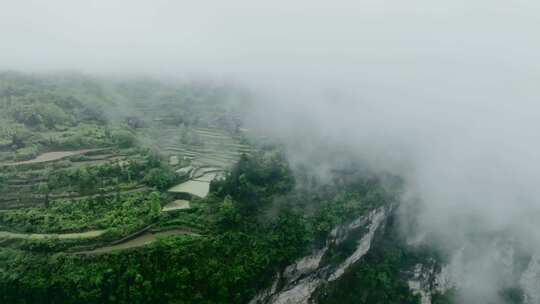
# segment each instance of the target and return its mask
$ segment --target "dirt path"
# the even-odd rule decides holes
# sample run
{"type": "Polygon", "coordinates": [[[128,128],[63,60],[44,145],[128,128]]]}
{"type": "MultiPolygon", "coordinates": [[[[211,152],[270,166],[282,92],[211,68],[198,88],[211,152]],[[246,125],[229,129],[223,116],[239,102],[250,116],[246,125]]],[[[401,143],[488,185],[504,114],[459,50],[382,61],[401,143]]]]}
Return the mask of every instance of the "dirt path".
{"type": "Polygon", "coordinates": [[[84,154],[97,151],[106,150],[103,148],[99,149],[89,149],[70,151],[60,151],[43,153],[35,158],[30,160],[11,163],[5,163],[0,165],[7,166],[14,166],[28,164],[40,163],[54,161],[62,159],[67,157],[84,154]]]}
{"type": "Polygon", "coordinates": [[[74,239],[89,238],[93,238],[101,236],[106,230],[93,230],[91,231],[76,233],[54,234],[32,234],[16,233],[4,231],[0,231],[0,239],[23,239],[38,240],[51,238],[66,239],[74,239]]]}

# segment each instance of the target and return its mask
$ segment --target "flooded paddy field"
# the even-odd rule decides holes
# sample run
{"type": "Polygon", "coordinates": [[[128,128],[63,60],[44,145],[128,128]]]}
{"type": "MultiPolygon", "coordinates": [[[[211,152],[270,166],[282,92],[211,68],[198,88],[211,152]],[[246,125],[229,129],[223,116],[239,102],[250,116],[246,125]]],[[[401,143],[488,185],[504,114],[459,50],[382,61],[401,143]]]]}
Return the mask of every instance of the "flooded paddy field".
{"type": "Polygon", "coordinates": [[[192,180],[197,181],[209,183],[217,177],[218,173],[217,172],[213,172],[211,173],[207,173],[199,177],[196,177],[192,180]]]}
{"type": "Polygon", "coordinates": [[[188,200],[176,200],[164,206],[162,210],[163,212],[167,212],[181,210],[186,210],[191,208],[190,203],[188,200]]]}
{"type": "Polygon", "coordinates": [[[192,180],[185,182],[178,185],[170,189],[169,188],[169,192],[174,193],[185,193],[196,196],[202,198],[206,197],[208,195],[210,186],[209,182],[193,180],[192,180]]]}
{"type": "MultiPolygon", "coordinates": [[[[222,169],[228,169],[237,161],[242,154],[251,152],[251,147],[241,143],[240,135],[234,135],[222,130],[215,128],[195,128],[189,131],[187,136],[184,128],[168,128],[161,133],[156,140],[156,144],[162,152],[167,155],[174,156],[180,160],[185,160],[198,167],[211,166],[218,167],[222,169]]],[[[186,165],[179,161],[179,166],[186,165]]]]}

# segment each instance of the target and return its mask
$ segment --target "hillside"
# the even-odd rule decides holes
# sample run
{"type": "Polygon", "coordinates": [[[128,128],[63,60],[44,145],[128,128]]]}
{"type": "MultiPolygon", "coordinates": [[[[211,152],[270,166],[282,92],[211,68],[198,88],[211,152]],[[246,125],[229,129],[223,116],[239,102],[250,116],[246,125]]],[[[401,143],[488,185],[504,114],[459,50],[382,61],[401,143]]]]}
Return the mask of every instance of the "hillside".
{"type": "Polygon", "coordinates": [[[234,88],[209,84],[185,83],[175,84],[144,79],[120,80],[96,79],[79,75],[28,75],[8,72],[0,74],[0,303],[290,303],[304,303],[310,299],[322,303],[418,303],[421,295],[407,284],[417,263],[437,258],[432,252],[407,250],[398,238],[392,220],[400,188],[400,179],[391,176],[381,177],[361,170],[334,168],[330,183],[318,180],[307,168],[291,168],[281,146],[248,134],[242,127],[240,117],[247,104],[246,94],[234,88]],[[350,285],[362,286],[360,292],[350,285]]]}

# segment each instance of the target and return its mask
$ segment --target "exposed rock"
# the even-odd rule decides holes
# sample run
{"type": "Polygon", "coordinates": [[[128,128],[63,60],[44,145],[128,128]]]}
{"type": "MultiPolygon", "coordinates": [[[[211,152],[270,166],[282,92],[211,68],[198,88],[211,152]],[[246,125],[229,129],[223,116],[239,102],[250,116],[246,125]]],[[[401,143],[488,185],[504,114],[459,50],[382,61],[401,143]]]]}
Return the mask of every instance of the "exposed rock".
{"type": "Polygon", "coordinates": [[[283,272],[276,275],[276,279],[270,288],[262,292],[249,302],[251,304],[267,303],[284,304],[298,304],[309,303],[314,291],[323,284],[337,279],[343,275],[348,268],[362,258],[369,250],[376,231],[382,226],[390,211],[391,207],[381,207],[370,212],[370,213],[355,220],[346,225],[340,226],[333,229],[327,242],[324,248],[318,250],[287,267],[283,272]],[[353,230],[365,228],[367,230],[357,242],[357,247],[355,251],[342,262],[337,265],[324,265],[323,261],[328,249],[331,244],[336,245],[341,243],[349,238],[353,230]]]}
{"type": "Polygon", "coordinates": [[[322,259],[328,248],[326,247],[314,253],[313,255],[307,256],[297,261],[296,263],[289,266],[283,271],[283,278],[289,281],[296,281],[301,277],[314,271],[319,267],[322,259]]]}
{"type": "Polygon", "coordinates": [[[430,284],[432,277],[433,272],[432,268],[425,269],[425,267],[421,264],[417,264],[414,269],[412,277],[408,282],[409,288],[413,293],[420,296],[421,300],[420,304],[431,304],[431,288],[430,284]]]}
{"type": "Polygon", "coordinates": [[[523,273],[520,280],[520,285],[523,290],[524,294],[524,304],[533,304],[540,303],[540,253],[536,253],[536,254],[532,256],[530,261],[526,269],[523,273]]]}
{"type": "Polygon", "coordinates": [[[328,281],[333,281],[341,277],[350,266],[355,263],[363,256],[369,251],[372,242],[376,231],[380,226],[383,221],[387,217],[387,213],[384,209],[382,210],[375,210],[370,213],[367,219],[364,219],[360,222],[355,225],[350,227],[351,230],[359,227],[367,221],[368,223],[368,231],[362,238],[358,243],[357,249],[332,273],[328,279],[328,281]]]}

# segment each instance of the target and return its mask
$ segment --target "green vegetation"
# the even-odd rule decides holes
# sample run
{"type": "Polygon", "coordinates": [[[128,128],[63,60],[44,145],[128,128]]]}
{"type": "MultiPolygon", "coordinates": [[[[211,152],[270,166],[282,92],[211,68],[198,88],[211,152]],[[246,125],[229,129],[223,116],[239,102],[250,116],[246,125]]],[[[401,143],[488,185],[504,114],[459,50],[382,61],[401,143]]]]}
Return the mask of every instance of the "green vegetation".
{"type": "MultiPolygon", "coordinates": [[[[238,119],[247,100],[246,94],[234,88],[206,83],[173,84],[144,79],[125,81],[96,79],[74,75],[29,76],[16,73],[0,73],[0,233],[0,303],[244,303],[272,281],[276,272],[323,243],[333,227],[356,218],[375,208],[395,200],[395,189],[384,187],[379,179],[368,174],[333,173],[336,183],[320,183],[301,167],[293,173],[281,149],[266,144],[256,148],[243,136],[238,119]],[[209,187],[209,196],[191,199],[188,209],[162,212],[162,207],[176,200],[186,199],[179,194],[166,192],[174,185],[198,178],[209,187]],[[226,178],[210,181],[216,171],[223,172],[226,178]],[[25,237],[38,232],[39,236],[25,237]]],[[[333,286],[327,286],[338,303],[357,300],[361,303],[413,303],[418,299],[410,295],[397,269],[415,259],[398,245],[395,237],[389,235],[346,277],[352,290],[353,283],[363,287],[363,293],[343,294],[333,286]]],[[[348,248],[333,248],[337,255],[348,248]]]]}
{"type": "MultiPolygon", "coordinates": [[[[323,213],[316,212],[309,216],[296,213],[293,206],[305,198],[293,190],[294,180],[285,160],[276,151],[267,151],[243,158],[225,181],[212,183],[213,192],[207,199],[198,201],[190,212],[177,215],[163,215],[159,222],[160,227],[189,225],[201,218],[206,219],[204,237],[177,236],[160,239],[151,246],[132,251],[96,256],[85,256],[65,254],[41,255],[17,252],[3,253],[6,258],[2,260],[1,269],[10,269],[0,277],[1,300],[12,303],[29,303],[46,298],[52,302],[73,303],[79,302],[96,303],[110,302],[123,303],[157,302],[210,303],[244,303],[259,290],[270,282],[275,271],[302,255],[320,231],[319,221],[324,218],[323,213]],[[292,208],[281,208],[274,203],[286,199],[292,208]],[[275,208],[280,208],[270,219],[267,214],[275,208]],[[30,264],[37,265],[29,270],[24,267],[30,264]]],[[[342,196],[333,201],[327,201],[325,210],[334,210],[332,222],[344,221],[367,209],[353,207],[354,203],[342,196]]],[[[349,191],[350,197],[370,199],[368,194],[344,188],[336,192],[349,191]]],[[[356,205],[364,203],[356,199],[356,205]]]]}
{"type": "Polygon", "coordinates": [[[65,96],[40,87],[31,86],[23,87],[18,83],[13,83],[10,75],[2,74],[0,78],[0,89],[2,93],[0,99],[0,151],[6,160],[11,156],[8,152],[14,152],[15,159],[29,159],[37,156],[39,152],[60,148],[105,146],[110,143],[110,139],[106,138],[104,129],[105,115],[100,109],[94,108],[71,96],[65,96]]]}
{"type": "Polygon", "coordinates": [[[127,231],[133,231],[153,222],[159,214],[160,208],[160,197],[155,191],[148,195],[132,194],[109,198],[99,202],[93,199],[84,199],[75,203],[68,201],[58,201],[51,203],[50,208],[29,208],[12,210],[0,213],[0,221],[3,230],[25,233],[58,233],[81,232],[89,230],[112,229],[123,229],[127,231]]]}
{"type": "Polygon", "coordinates": [[[5,181],[0,189],[5,195],[0,198],[0,205],[22,205],[48,207],[53,200],[68,200],[73,201],[88,200],[92,206],[94,201],[101,202],[107,198],[125,193],[148,191],[152,188],[163,190],[175,184],[179,180],[172,170],[163,163],[160,157],[146,150],[116,151],[109,150],[107,151],[97,151],[92,154],[74,156],[67,160],[61,160],[54,163],[40,163],[17,166],[8,166],[0,173],[0,177],[5,181]]]}

